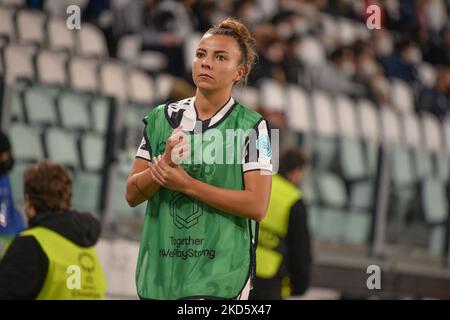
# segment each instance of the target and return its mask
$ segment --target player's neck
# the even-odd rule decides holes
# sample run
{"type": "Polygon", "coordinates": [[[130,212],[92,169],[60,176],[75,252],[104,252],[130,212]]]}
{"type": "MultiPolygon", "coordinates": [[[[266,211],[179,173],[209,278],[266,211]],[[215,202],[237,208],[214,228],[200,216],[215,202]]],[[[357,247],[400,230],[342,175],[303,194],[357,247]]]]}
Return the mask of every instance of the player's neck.
{"type": "Polygon", "coordinates": [[[230,97],[230,91],[207,91],[207,92],[197,89],[195,99],[195,106],[198,114],[198,118],[201,120],[209,119],[223,106],[227,103],[230,97]]]}

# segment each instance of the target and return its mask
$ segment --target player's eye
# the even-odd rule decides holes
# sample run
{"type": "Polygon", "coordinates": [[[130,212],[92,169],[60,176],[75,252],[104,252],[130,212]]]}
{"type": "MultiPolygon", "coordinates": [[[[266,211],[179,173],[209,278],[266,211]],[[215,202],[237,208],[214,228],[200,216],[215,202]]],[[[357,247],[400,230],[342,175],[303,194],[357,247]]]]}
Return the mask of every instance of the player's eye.
{"type": "Polygon", "coordinates": [[[197,58],[200,58],[204,56],[204,53],[202,52],[197,52],[196,55],[197,58]]]}
{"type": "Polygon", "coordinates": [[[226,60],[225,59],[225,56],[221,55],[217,55],[217,60],[222,61],[226,60]]]}

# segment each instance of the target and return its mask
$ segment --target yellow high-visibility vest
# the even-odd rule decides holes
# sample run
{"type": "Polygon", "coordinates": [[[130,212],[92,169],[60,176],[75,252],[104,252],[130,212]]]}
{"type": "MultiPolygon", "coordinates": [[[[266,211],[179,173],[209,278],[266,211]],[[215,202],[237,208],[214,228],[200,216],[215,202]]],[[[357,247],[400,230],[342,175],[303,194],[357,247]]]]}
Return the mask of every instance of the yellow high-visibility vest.
{"type": "Polygon", "coordinates": [[[258,240],[258,246],[256,252],[256,273],[257,277],[265,279],[270,279],[276,276],[283,262],[283,254],[280,250],[286,236],[288,230],[289,216],[291,208],[297,201],[301,199],[301,191],[286,179],[280,175],[277,174],[272,177],[272,192],[268,211],[265,218],[260,222],[258,240]]]}
{"type": "Polygon", "coordinates": [[[106,293],[107,283],[102,268],[95,250],[93,247],[80,247],[61,235],[53,231],[43,227],[37,227],[21,232],[20,236],[33,236],[38,242],[49,260],[48,272],[43,286],[36,299],[41,300],[76,300],[103,299],[106,293]]]}

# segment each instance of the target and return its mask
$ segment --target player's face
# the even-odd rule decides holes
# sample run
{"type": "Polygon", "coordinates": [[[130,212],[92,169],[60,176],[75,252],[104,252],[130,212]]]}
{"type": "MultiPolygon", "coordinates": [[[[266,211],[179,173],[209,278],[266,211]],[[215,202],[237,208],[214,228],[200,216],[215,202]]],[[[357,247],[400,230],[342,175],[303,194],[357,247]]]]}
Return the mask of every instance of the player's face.
{"type": "Polygon", "coordinates": [[[193,80],[198,89],[214,90],[231,89],[234,83],[242,78],[244,74],[244,67],[241,63],[241,53],[237,41],[233,38],[229,36],[208,34],[203,36],[198,45],[192,65],[192,70],[193,80]]]}

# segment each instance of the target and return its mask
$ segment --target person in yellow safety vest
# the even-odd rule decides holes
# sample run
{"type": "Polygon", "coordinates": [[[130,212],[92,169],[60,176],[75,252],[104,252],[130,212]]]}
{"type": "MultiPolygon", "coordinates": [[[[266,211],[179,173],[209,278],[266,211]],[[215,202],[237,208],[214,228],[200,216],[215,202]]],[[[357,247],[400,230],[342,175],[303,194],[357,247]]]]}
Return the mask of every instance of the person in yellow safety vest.
{"type": "Polygon", "coordinates": [[[24,184],[25,212],[28,219],[29,228],[16,237],[9,246],[0,264],[0,300],[7,299],[43,299],[47,300],[62,299],[103,299],[106,291],[106,280],[97,255],[93,247],[99,238],[101,231],[100,222],[88,213],[81,213],[71,210],[72,182],[68,171],[60,165],[48,160],[31,166],[24,172],[24,184]]]}
{"type": "Polygon", "coordinates": [[[253,289],[250,296],[251,300],[261,300],[266,299],[277,300],[289,297],[302,295],[310,285],[312,257],[306,207],[303,201],[301,192],[298,188],[306,172],[307,160],[299,148],[291,148],[284,151],[280,158],[279,173],[273,176],[271,197],[268,211],[266,216],[259,225],[258,244],[256,254],[256,276],[253,289]]]}

